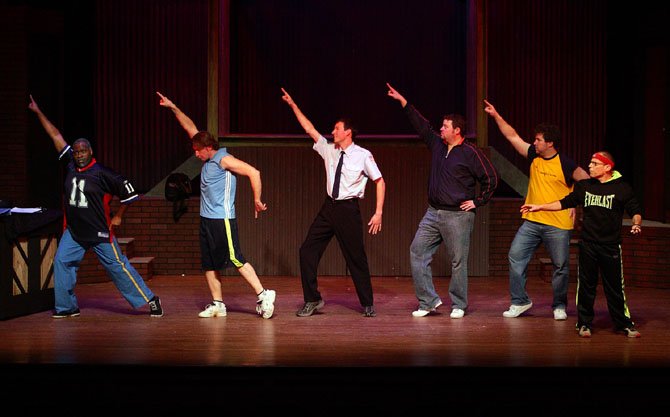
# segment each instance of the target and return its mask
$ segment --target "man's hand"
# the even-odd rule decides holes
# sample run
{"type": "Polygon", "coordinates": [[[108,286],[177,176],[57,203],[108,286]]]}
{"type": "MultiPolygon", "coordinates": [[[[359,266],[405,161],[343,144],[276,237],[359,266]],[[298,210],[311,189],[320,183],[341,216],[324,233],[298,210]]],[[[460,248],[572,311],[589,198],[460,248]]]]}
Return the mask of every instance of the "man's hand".
{"type": "Polygon", "coordinates": [[[371,218],[368,224],[369,228],[369,233],[373,235],[378,234],[376,233],[381,232],[382,228],[382,215],[380,214],[374,214],[371,218]]]}
{"type": "Polygon", "coordinates": [[[387,86],[389,90],[387,93],[387,95],[401,102],[402,107],[405,107],[407,103],[407,100],[396,90],[388,83],[386,83],[387,86]]]}
{"type": "Polygon", "coordinates": [[[255,218],[258,218],[259,211],[260,212],[267,210],[267,204],[263,203],[259,200],[260,201],[255,201],[255,218]]]}
{"type": "Polygon", "coordinates": [[[159,103],[161,106],[173,109],[176,107],[174,103],[169,99],[165,96],[161,94],[161,93],[157,91],[156,93],[160,98],[161,99],[159,103]]]}
{"type": "Polygon", "coordinates": [[[485,106],[484,111],[490,115],[490,116],[495,117],[499,114],[497,112],[495,108],[495,107],[486,100],[484,100],[485,106]]]}
{"type": "Polygon", "coordinates": [[[40,110],[37,104],[34,100],[31,94],[30,96],[30,102],[28,108],[32,111],[39,114],[40,110]]]}
{"type": "Polygon", "coordinates": [[[523,214],[530,212],[534,212],[539,211],[539,205],[533,204],[525,204],[521,206],[520,211],[523,214]]]}
{"type": "Polygon", "coordinates": [[[110,223],[110,227],[109,225],[110,232],[115,226],[117,227],[121,225],[122,223],[122,218],[119,216],[115,216],[111,219],[110,223]]]}
{"type": "Polygon", "coordinates": [[[469,200],[462,202],[460,205],[461,210],[465,211],[469,211],[474,209],[477,207],[476,206],[473,200],[469,200]]]}
{"type": "Polygon", "coordinates": [[[282,99],[290,106],[294,105],[295,104],[292,98],[291,97],[283,87],[281,89],[283,93],[282,99]]]}

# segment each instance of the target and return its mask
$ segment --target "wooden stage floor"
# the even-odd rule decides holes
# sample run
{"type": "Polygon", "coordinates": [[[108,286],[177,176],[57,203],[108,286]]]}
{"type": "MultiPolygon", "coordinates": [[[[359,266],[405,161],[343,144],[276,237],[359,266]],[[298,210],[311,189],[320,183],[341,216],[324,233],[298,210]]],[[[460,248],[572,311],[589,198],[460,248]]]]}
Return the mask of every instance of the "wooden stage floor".
{"type": "Polygon", "coordinates": [[[110,283],[79,285],[76,290],[81,309],[81,317],[55,320],[48,311],[0,321],[0,371],[5,382],[4,396],[35,406],[53,401],[94,399],[101,407],[149,410],[224,410],[242,407],[253,413],[266,400],[279,409],[304,413],[316,408],[326,412],[387,411],[457,415],[487,415],[533,407],[543,407],[539,415],[564,415],[579,410],[623,415],[669,404],[667,390],[670,386],[670,290],[634,287],[627,288],[630,311],[643,338],[631,339],[613,331],[601,287],[598,294],[593,338],[578,338],[575,328],[574,283],[570,284],[568,321],[553,321],[550,283],[530,278],[527,288],[535,306],[521,318],[507,319],[501,315],[509,303],[506,278],[471,277],[469,292],[470,305],[463,319],[449,318],[448,278],[436,278],[437,289],[445,304],[437,314],[415,319],[410,313],[417,305],[410,277],[373,277],[377,318],[363,318],[350,277],[320,277],[320,288],[326,304],[322,311],[307,319],[294,316],[303,299],[298,277],[261,277],[264,286],[277,290],[275,316],[266,321],[255,314],[255,295],[239,276],[224,278],[224,298],[229,316],[202,320],[196,315],[210,300],[203,276],[156,276],[147,283],[161,299],[166,314],[161,318],[149,318],[148,309],[133,310],[110,283]]]}

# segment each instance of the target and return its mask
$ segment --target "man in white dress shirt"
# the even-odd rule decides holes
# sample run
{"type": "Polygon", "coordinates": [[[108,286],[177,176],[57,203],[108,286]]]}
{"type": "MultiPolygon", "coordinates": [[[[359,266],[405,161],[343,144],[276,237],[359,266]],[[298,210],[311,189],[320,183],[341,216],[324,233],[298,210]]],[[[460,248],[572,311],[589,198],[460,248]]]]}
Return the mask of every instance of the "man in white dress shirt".
{"type": "Polygon", "coordinates": [[[383,206],[385,194],[385,184],[380,171],[371,153],[353,142],[356,132],[349,120],[341,119],[336,122],[332,131],[333,143],[328,142],[304,115],[287,92],[282,88],[283,95],[282,99],[290,106],[304,130],[314,141],[313,149],[323,158],[326,171],[326,187],[327,195],[321,209],[314,220],[300,249],[300,258],[301,278],[305,303],[295,314],[301,317],[308,317],[325,305],[318,288],[317,269],[322,255],[333,236],[337,238],[353,280],[359,300],[363,308],[363,317],[376,317],[373,299],[373,294],[366,252],[364,246],[362,220],[358,200],[363,198],[368,178],[376,184],[376,210],[368,223],[369,231],[373,235],[381,231],[383,206]]]}

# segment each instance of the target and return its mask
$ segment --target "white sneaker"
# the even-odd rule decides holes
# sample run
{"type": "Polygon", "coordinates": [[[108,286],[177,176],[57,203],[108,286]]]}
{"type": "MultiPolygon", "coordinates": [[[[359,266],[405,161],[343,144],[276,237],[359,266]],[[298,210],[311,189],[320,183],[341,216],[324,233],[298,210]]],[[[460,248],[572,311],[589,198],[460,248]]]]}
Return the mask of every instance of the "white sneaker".
{"type": "Polygon", "coordinates": [[[520,315],[531,308],[532,306],[532,301],[531,303],[524,305],[518,306],[520,305],[511,305],[509,309],[503,313],[503,317],[512,318],[518,317],[520,315]]]}
{"type": "Polygon", "coordinates": [[[567,320],[567,314],[564,308],[557,308],[553,310],[554,318],[556,320],[567,320]]]}
{"type": "Polygon", "coordinates": [[[423,317],[427,315],[432,312],[435,312],[439,306],[440,307],[442,305],[442,301],[440,299],[437,304],[432,308],[427,310],[420,308],[415,311],[412,312],[412,316],[417,317],[423,317]]]}
{"type": "Polygon", "coordinates": [[[199,313],[199,317],[203,318],[220,317],[226,316],[227,314],[226,308],[224,303],[219,303],[215,302],[206,306],[205,310],[199,313]]]}
{"type": "Polygon", "coordinates": [[[451,313],[450,316],[452,319],[456,319],[461,318],[463,317],[465,313],[464,310],[458,308],[454,308],[451,313]]]}
{"type": "Polygon", "coordinates": [[[263,317],[264,319],[268,319],[272,317],[274,310],[274,302],[276,298],[276,292],[273,290],[269,290],[265,289],[258,297],[256,308],[257,313],[263,317]]]}

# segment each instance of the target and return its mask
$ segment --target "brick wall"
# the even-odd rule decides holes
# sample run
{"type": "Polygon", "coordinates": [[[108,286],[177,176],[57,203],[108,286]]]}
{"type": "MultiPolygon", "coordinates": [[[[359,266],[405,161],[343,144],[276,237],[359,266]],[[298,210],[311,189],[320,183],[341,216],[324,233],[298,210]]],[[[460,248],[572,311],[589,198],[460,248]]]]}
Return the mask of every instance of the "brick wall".
{"type": "MultiPolygon", "coordinates": [[[[116,233],[120,237],[134,237],[134,256],[154,256],[153,271],[154,275],[193,274],[200,274],[200,258],[198,234],[199,217],[198,213],[199,199],[194,197],[188,200],[189,209],[176,224],[172,218],[172,204],[160,198],[145,198],[134,204],[126,213],[123,224],[116,233]]],[[[663,288],[670,288],[670,228],[657,228],[645,226],[642,235],[631,236],[627,227],[622,228],[624,269],[627,285],[663,288]]],[[[491,200],[490,235],[490,276],[506,279],[508,275],[507,253],[512,240],[521,221],[519,211],[522,199],[509,198],[491,200]]],[[[536,277],[547,280],[551,276],[550,267],[543,268],[539,258],[549,257],[542,245],[533,257],[528,269],[529,279],[536,277]]],[[[577,248],[574,244],[571,248],[571,281],[576,282],[577,248]]],[[[236,271],[229,269],[225,274],[236,275],[236,271]]],[[[387,233],[391,231],[392,224],[385,229],[387,233]]],[[[375,256],[370,250],[367,256],[371,258],[375,256]]],[[[575,231],[573,237],[578,238],[579,232],[575,231]]],[[[243,243],[243,252],[247,251],[243,243]]]]}
{"type": "MultiPolygon", "coordinates": [[[[636,236],[630,235],[630,227],[622,227],[622,242],[624,267],[624,274],[627,285],[645,287],[670,288],[670,227],[651,227],[643,224],[643,233],[636,236]]],[[[495,199],[491,202],[492,206],[490,221],[490,276],[508,275],[507,256],[508,250],[515,233],[521,222],[519,208],[522,203],[522,199],[495,199]]],[[[528,267],[529,277],[540,275],[542,267],[538,259],[549,256],[541,245],[528,267]]],[[[577,272],[577,255],[578,251],[576,245],[571,245],[570,251],[571,255],[570,277],[572,282],[576,282],[577,272]]],[[[579,230],[575,230],[572,238],[579,238],[579,230]]],[[[579,210],[577,216],[581,216],[579,210]]]]}
{"type": "MultiPolygon", "coordinates": [[[[199,225],[199,199],[188,199],[188,211],[175,223],[173,219],[172,203],[160,198],[152,198],[146,197],[131,205],[124,216],[123,223],[116,232],[117,237],[125,237],[134,238],[133,245],[134,256],[153,256],[153,271],[154,275],[193,274],[200,274],[199,225]]],[[[114,211],[118,205],[116,199],[112,205],[114,211]]]]}

